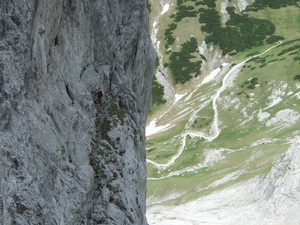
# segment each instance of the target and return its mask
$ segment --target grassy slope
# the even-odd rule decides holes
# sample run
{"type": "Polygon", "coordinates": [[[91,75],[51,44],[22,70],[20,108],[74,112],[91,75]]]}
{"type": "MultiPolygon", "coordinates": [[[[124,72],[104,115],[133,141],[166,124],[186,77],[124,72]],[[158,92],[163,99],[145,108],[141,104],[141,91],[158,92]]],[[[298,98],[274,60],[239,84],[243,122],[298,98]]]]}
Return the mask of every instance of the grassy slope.
{"type": "MultiPolygon", "coordinates": [[[[199,165],[195,172],[186,173],[182,175],[155,181],[148,181],[148,196],[158,200],[173,193],[182,193],[181,197],[176,200],[164,202],[167,204],[177,204],[223,188],[235,183],[258,175],[263,176],[269,171],[276,161],[280,159],[289,146],[287,139],[300,129],[299,122],[286,127],[281,124],[266,125],[267,121],[275,117],[277,112],[288,108],[296,112],[300,112],[299,96],[300,82],[293,79],[299,72],[299,60],[295,60],[295,56],[300,54],[299,48],[280,56],[277,55],[284,49],[300,44],[300,40],[289,45],[280,46],[272,50],[263,56],[268,63],[264,67],[260,68],[263,63],[255,62],[248,62],[236,78],[233,86],[225,90],[221,95],[218,104],[222,133],[212,142],[208,142],[201,138],[187,138],[187,144],[183,153],[174,165],[162,171],[157,170],[154,166],[148,163],[148,177],[163,177],[175,171],[199,165]],[[252,77],[258,77],[258,84],[253,90],[241,86],[252,77]],[[225,182],[215,186],[215,182],[233,173],[240,174],[230,178],[225,182]],[[269,118],[259,122],[259,110],[270,114],[269,118]],[[267,109],[275,98],[282,98],[281,103],[267,109]],[[262,139],[265,143],[259,143],[262,139]]],[[[179,101],[175,108],[161,118],[161,123],[176,123],[178,128],[168,130],[158,135],[148,138],[148,148],[156,148],[152,151],[148,151],[148,159],[158,158],[157,162],[166,162],[168,158],[174,154],[181,140],[180,131],[190,130],[188,120],[194,111],[200,117],[212,117],[212,110],[208,101],[220,84],[220,78],[218,82],[209,83],[201,87],[194,92],[190,99],[185,101],[186,97],[179,101]],[[190,113],[179,119],[183,109],[190,107],[190,113]],[[197,111],[202,105],[203,109],[197,111]]],[[[210,124],[199,128],[207,133],[210,124]]]]}
{"type": "MultiPolygon", "coordinates": [[[[277,54],[287,48],[300,42],[299,41],[292,44],[275,48],[264,56],[267,64],[252,61],[247,63],[236,79],[233,86],[225,90],[221,95],[218,105],[220,117],[220,126],[222,130],[218,138],[211,142],[207,142],[202,138],[188,138],[186,148],[176,163],[165,170],[159,170],[151,164],[148,164],[148,177],[161,177],[166,176],[175,171],[182,171],[186,168],[197,166],[196,172],[186,173],[166,179],[148,181],[148,197],[160,200],[173,193],[181,193],[182,196],[172,201],[166,201],[165,204],[178,204],[182,201],[187,201],[223,188],[243,180],[259,175],[264,176],[288,148],[287,138],[294,135],[300,130],[299,123],[281,129],[279,125],[266,126],[266,121],[275,117],[277,112],[286,109],[290,109],[296,112],[300,112],[299,95],[300,81],[294,80],[294,75],[299,74],[300,68],[299,61],[294,59],[300,52],[292,51],[280,56],[277,54]],[[241,86],[250,79],[258,77],[259,86],[254,89],[249,89],[241,86]],[[242,173],[237,176],[233,176],[226,182],[218,184],[214,183],[233,173],[242,173]],[[264,110],[272,101],[271,97],[283,100],[279,104],[264,110]],[[270,115],[264,120],[259,120],[259,110],[270,115]],[[207,160],[214,155],[216,160],[207,160]],[[266,143],[257,143],[263,139],[266,143]]],[[[166,163],[171,156],[175,154],[182,140],[181,134],[188,130],[200,130],[208,134],[213,116],[210,99],[221,84],[221,78],[215,82],[206,84],[195,90],[190,99],[185,101],[186,96],[173,108],[157,121],[157,125],[176,124],[175,127],[148,138],[147,142],[148,158],[158,163],[166,163]],[[190,119],[195,112],[195,120],[190,119]]],[[[290,6],[280,9],[272,9],[268,8],[255,12],[247,13],[252,17],[269,20],[276,25],[276,35],[282,35],[287,41],[300,37],[300,8],[290,6]]],[[[181,45],[193,35],[198,39],[199,43],[204,39],[197,18],[184,18],[177,26],[174,35],[177,39],[172,47],[172,51],[178,51],[181,45]]],[[[176,6],[171,6],[169,11],[161,17],[159,21],[160,27],[157,38],[161,41],[161,51],[164,57],[162,63],[168,63],[168,57],[163,49],[164,43],[164,31],[173,20],[169,18],[174,12],[176,6]]],[[[229,61],[240,61],[246,58],[247,54],[257,51],[261,52],[269,46],[260,46],[238,54],[233,58],[225,59],[229,61]]],[[[150,19],[152,24],[159,11],[158,1],[153,1],[152,12],[150,19]]],[[[184,85],[185,90],[192,85],[193,81],[184,85]]],[[[175,3],[175,0],[171,0],[167,3],[175,3]]],[[[237,2],[232,0],[232,4],[237,2]]]]}
{"type": "Polygon", "coordinates": [[[279,35],[285,37],[286,40],[292,40],[298,38],[299,38],[300,30],[300,12],[299,7],[288,6],[290,7],[288,7],[283,8],[279,9],[275,9],[267,8],[263,10],[261,10],[257,12],[248,12],[249,15],[260,19],[266,19],[272,22],[276,25],[276,28],[275,35],[279,35]]]}
{"type": "MultiPolygon", "coordinates": [[[[300,12],[299,7],[290,6],[279,9],[274,9],[268,8],[255,12],[246,12],[252,17],[260,19],[267,19],[276,25],[276,30],[275,35],[283,36],[287,41],[299,37],[300,29],[300,12]]],[[[161,63],[164,64],[169,63],[169,59],[170,53],[167,54],[164,48],[166,43],[165,36],[165,31],[171,23],[174,23],[174,19],[170,18],[176,11],[176,0],[170,0],[164,1],[165,4],[169,4],[170,8],[164,15],[159,16],[161,10],[163,9],[158,0],[153,0],[151,8],[150,21],[151,27],[155,19],[159,17],[159,29],[157,34],[157,38],[160,42],[159,49],[163,57],[161,63]]],[[[180,51],[182,44],[188,40],[192,36],[196,37],[200,46],[206,35],[200,30],[201,26],[198,21],[198,17],[187,17],[176,23],[177,27],[173,32],[173,35],[176,39],[175,43],[169,47],[174,51],[180,51]]],[[[183,85],[176,85],[175,88],[176,92],[182,93],[191,87],[195,82],[199,82],[203,77],[207,71],[208,67],[203,67],[202,75],[193,80],[190,81],[183,85]]],[[[208,51],[206,57],[209,59],[219,51],[216,47],[212,52],[208,51]]],[[[230,0],[228,6],[237,6],[237,0],[230,0]]],[[[150,113],[154,115],[157,110],[162,108],[156,105],[150,113]]],[[[217,5],[216,9],[220,11],[220,5],[223,0],[216,0],[217,5]]],[[[186,5],[194,5],[193,1],[188,1],[183,4],[186,5]]],[[[194,8],[197,10],[202,7],[207,8],[201,5],[194,8]]],[[[227,62],[234,59],[230,57],[226,59],[227,62]]],[[[172,78],[168,76],[168,80],[172,83],[172,78]]],[[[261,48],[262,47],[257,47],[252,50],[261,48]]],[[[199,60],[200,56],[197,56],[197,60],[199,60]]],[[[168,70],[168,74],[170,74],[169,67],[168,70]]],[[[238,56],[234,58],[240,57],[238,56]]]]}

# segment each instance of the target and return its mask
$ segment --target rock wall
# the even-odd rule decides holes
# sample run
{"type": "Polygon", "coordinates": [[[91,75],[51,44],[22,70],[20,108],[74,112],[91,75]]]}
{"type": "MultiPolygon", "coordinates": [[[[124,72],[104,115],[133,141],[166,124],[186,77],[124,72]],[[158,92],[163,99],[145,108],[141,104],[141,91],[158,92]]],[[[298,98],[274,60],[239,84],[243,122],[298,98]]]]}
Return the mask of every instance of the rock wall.
{"type": "Polygon", "coordinates": [[[145,1],[137,0],[50,0],[1,0],[0,5],[0,175],[0,224],[18,224],[22,225],[47,224],[69,225],[74,224],[135,224],[140,225],[147,224],[145,218],[145,188],[146,176],[144,143],[145,139],[144,126],[151,100],[151,85],[155,54],[148,36],[148,21],[145,1]],[[100,90],[104,93],[100,103],[94,93],[100,90]]]}

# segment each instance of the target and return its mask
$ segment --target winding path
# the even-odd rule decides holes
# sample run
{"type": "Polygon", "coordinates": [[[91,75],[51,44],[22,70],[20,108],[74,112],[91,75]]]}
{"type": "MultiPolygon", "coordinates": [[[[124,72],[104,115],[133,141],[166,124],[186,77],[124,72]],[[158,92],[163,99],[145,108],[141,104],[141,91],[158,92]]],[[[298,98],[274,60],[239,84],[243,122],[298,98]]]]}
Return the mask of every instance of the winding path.
{"type": "Polygon", "coordinates": [[[259,54],[250,57],[241,62],[233,67],[227,72],[222,81],[222,85],[217,91],[215,95],[213,96],[212,101],[212,105],[214,116],[213,123],[211,129],[211,134],[204,134],[203,132],[189,131],[185,131],[185,132],[181,134],[182,138],[181,146],[180,147],[177,153],[173,156],[171,158],[167,163],[163,164],[157,163],[151,160],[147,159],[147,162],[152,164],[158,168],[162,170],[163,170],[171,166],[180,156],[184,150],[186,143],[186,138],[187,136],[196,137],[201,137],[210,142],[217,138],[219,135],[221,131],[219,127],[219,114],[217,106],[217,101],[223,91],[232,84],[235,77],[238,73],[240,69],[246,62],[255,57],[261,56],[262,55],[279,45],[276,45],[269,48],[263,52],[259,54]]]}

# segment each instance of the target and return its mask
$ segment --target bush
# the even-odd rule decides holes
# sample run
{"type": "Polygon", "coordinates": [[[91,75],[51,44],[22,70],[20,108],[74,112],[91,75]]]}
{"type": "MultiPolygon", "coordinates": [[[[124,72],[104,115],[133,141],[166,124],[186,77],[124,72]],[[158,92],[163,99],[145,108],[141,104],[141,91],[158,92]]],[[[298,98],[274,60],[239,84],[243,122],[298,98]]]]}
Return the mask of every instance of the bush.
{"type": "Polygon", "coordinates": [[[280,47],[284,46],[289,45],[300,40],[300,38],[296,39],[288,41],[287,41],[283,43],[276,47],[280,47]]]}
{"type": "Polygon", "coordinates": [[[216,6],[215,0],[202,0],[204,1],[199,1],[195,2],[195,4],[196,6],[201,5],[205,5],[211,8],[215,8],[216,6]]]}
{"type": "Polygon", "coordinates": [[[192,6],[187,6],[183,5],[183,1],[181,0],[177,0],[177,8],[176,6],[177,11],[174,17],[174,21],[176,22],[180,22],[183,18],[188,17],[197,17],[198,13],[197,11],[194,11],[194,7],[192,6]]]}
{"type": "Polygon", "coordinates": [[[226,23],[226,27],[217,26],[213,28],[211,34],[206,37],[206,42],[215,44],[219,46],[223,52],[224,55],[233,51],[240,52],[253,47],[256,46],[262,45],[266,37],[271,35],[275,32],[275,28],[274,24],[267,20],[263,19],[258,19],[250,17],[247,15],[241,15],[235,14],[233,7],[228,7],[227,10],[230,15],[230,19],[226,23]]]}
{"type": "Polygon", "coordinates": [[[299,0],[256,0],[253,4],[248,6],[245,11],[257,11],[265,8],[268,7],[275,9],[277,9],[291,5],[297,5],[297,1],[299,0]]]}
{"type": "Polygon", "coordinates": [[[299,61],[300,60],[300,56],[295,56],[294,59],[295,61],[299,61]]]}
{"type": "Polygon", "coordinates": [[[195,58],[196,57],[191,54],[195,53],[198,47],[196,38],[192,37],[190,40],[182,44],[182,48],[181,48],[180,52],[173,52],[170,56],[169,68],[170,68],[173,78],[175,83],[182,83],[182,84],[188,81],[193,78],[193,74],[194,75],[196,76],[200,74],[201,62],[201,61],[192,62],[191,59],[195,58]]]}
{"type": "Polygon", "coordinates": [[[280,56],[286,53],[300,48],[300,45],[295,45],[293,46],[292,46],[288,48],[283,50],[279,53],[278,52],[278,56],[280,56]]]}
{"type": "Polygon", "coordinates": [[[155,67],[158,68],[160,62],[159,61],[158,55],[157,57],[156,55],[155,67]]]}
{"type": "Polygon", "coordinates": [[[200,54],[200,56],[203,61],[207,61],[206,57],[204,55],[200,54]]]}
{"type": "Polygon", "coordinates": [[[256,77],[253,78],[248,81],[244,82],[241,86],[242,88],[246,87],[248,89],[255,89],[256,85],[260,82],[258,82],[258,78],[256,77]]]}
{"type": "Polygon", "coordinates": [[[294,80],[299,80],[300,82],[300,74],[298,74],[294,76],[294,80]]]}
{"type": "Polygon", "coordinates": [[[268,64],[266,63],[262,64],[258,67],[261,68],[262,68],[266,66],[268,64]]]}
{"type": "Polygon", "coordinates": [[[151,11],[151,3],[150,5],[149,0],[146,1],[148,10],[149,14],[151,11]]]}
{"type": "Polygon", "coordinates": [[[278,61],[278,59],[274,59],[272,60],[271,60],[267,63],[270,63],[278,61]]]}
{"type": "Polygon", "coordinates": [[[298,55],[299,54],[299,50],[289,53],[289,55],[298,55]]]}
{"type": "Polygon", "coordinates": [[[178,26],[174,23],[170,23],[172,24],[169,24],[167,29],[165,31],[165,39],[167,42],[165,45],[165,49],[169,49],[167,48],[174,43],[176,39],[172,36],[173,34],[173,29],[174,31],[177,27],[178,26]]]}
{"type": "Polygon", "coordinates": [[[284,40],[284,37],[275,35],[274,35],[270,36],[270,37],[266,39],[266,43],[269,44],[271,44],[281,40],[284,40]]]}
{"type": "Polygon", "coordinates": [[[199,23],[204,24],[206,24],[205,25],[201,27],[201,30],[208,33],[212,33],[215,27],[221,27],[220,16],[218,12],[214,9],[206,9],[200,8],[202,9],[199,9],[200,14],[199,23]]]}
{"type": "Polygon", "coordinates": [[[159,83],[158,82],[156,77],[154,77],[152,85],[152,92],[153,104],[159,105],[162,104],[166,103],[166,100],[163,98],[164,94],[164,87],[159,83]]]}

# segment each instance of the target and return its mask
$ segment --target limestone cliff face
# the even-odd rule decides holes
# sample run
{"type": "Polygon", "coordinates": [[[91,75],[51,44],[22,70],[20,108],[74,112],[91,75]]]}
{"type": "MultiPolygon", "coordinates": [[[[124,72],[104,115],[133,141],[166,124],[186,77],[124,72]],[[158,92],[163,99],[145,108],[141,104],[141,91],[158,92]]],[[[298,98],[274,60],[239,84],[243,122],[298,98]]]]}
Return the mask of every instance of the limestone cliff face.
{"type": "Polygon", "coordinates": [[[79,224],[146,224],[145,215],[145,186],[146,178],[144,140],[144,125],[151,99],[150,95],[154,57],[154,53],[148,35],[148,24],[145,2],[141,0],[50,0],[1,0],[0,5],[0,144],[0,224],[15,224],[58,224],[62,225],[79,224]],[[104,94],[99,105],[93,93],[98,90],[102,90],[104,94]]]}

